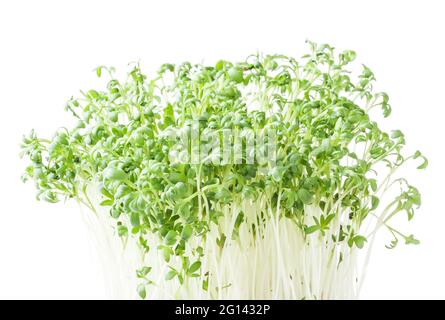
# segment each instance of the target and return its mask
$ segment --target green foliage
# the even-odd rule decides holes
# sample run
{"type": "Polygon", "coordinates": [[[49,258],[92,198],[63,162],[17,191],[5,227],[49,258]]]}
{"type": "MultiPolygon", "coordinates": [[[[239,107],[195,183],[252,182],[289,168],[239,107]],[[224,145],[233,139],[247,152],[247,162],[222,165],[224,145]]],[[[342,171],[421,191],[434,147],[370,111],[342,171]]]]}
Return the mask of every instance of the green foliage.
{"type": "MultiPolygon", "coordinates": [[[[418,169],[424,169],[428,162],[419,151],[409,158],[401,154],[405,139],[400,129],[386,134],[371,117],[371,110],[379,107],[386,118],[391,112],[387,93],[373,91],[374,73],[365,65],[355,81],[347,67],[356,57],[356,53],[349,50],[337,53],[332,47],[309,42],[310,52],[299,61],[282,55],[250,56],[245,62],[233,63],[221,60],[213,66],[193,65],[187,62],[178,65],[164,64],[150,80],[136,64],[124,82],[114,78],[112,68],[97,67],[96,75],[105,80],[104,70],[110,75],[105,90],[88,90],[82,97],[70,99],[65,107],[80,122],[73,129],[59,129],[51,140],[41,139],[34,132],[23,138],[22,153],[31,161],[23,176],[23,180],[32,179],[36,182],[38,199],[55,202],[63,198],[75,198],[94,210],[86,190],[94,182],[100,183],[101,205],[109,208],[112,219],[116,220],[117,234],[122,237],[135,236],[143,249],[149,251],[146,235],[157,235],[162,244],[155,247],[168,263],[172,256],[193,258],[194,264],[185,263],[182,270],[170,269],[165,277],[166,281],[178,277],[181,283],[186,276],[195,276],[202,271],[197,249],[191,257],[185,249],[193,238],[203,238],[211,223],[218,224],[219,208],[241,201],[242,197],[267,197],[270,207],[279,208],[280,217],[294,220],[304,235],[325,236],[333,224],[341,224],[340,233],[332,235],[335,241],[362,248],[367,238],[357,234],[364,221],[378,212],[382,212],[383,222],[396,238],[389,247],[394,247],[401,236],[409,244],[419,243],[413,236],[403,236],[387,224],[397,212],[406,212],[409,220],[421,202],[419,192],[404,180],[391,180],[392,174],[409,159],[423,159],[418,169]],[[234,164],[216,165],[209,163],[196,165],[171,163],[168,157],[180,140],[169,138],[173,129],[181,129],[197,119],[204,130],[230,128],[272,129],[277,132],[277,163],[234,164]],[[381,201],[384,192],[398,181],[402,191],[388,206],[382,208],[381,201]],[[308,205],[321,208],[323,215],[319,217],[305,217],[308,205]],[[376,168],[383,163],[388,169],[388,175],[377,179],[376,168]],[[253,101],[260,105],[260,110],[249,110],[249,104],[253,101]],[[348,219],[340,219],[341,212],[350,212],[348,219]]],[[[245,217],[240,213],[234,226],[234,238],[245,217]]],[[[151,269],[147,267],[137,271],[138,278],[146,279],[151,269]]],[[[146,284],[138,286],[139,296],[146,298],[146,284]]],[[[227,237],[222,233],[217,245],[222,249],[227,237]]],[[[271,212],[265,208],[258,216],[271,212]]],[[[208,288],[208,279],[202,286],[208,288]]]]}

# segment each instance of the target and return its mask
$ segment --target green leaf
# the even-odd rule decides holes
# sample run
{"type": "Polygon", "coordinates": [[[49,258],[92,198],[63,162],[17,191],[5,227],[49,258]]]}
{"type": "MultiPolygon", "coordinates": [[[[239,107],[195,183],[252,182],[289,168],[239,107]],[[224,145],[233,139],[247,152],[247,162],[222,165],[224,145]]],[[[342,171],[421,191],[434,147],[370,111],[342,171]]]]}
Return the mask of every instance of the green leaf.
{"type": "Polygon", "coordinates": [[[151,267],[145,267],[147,266],[143,267],[138,270],[137,270],[136,274],[138,278],[143,278],[147,276],[148,274],[152,269],[151,267]]]}
{"type": "Polygon", "coordinates": [[[87,93],[87,97],[91,99],[97,99],[99,96],[98,92],[94,90],[89,90],[87,93]]]}
{"type": "Polygon", "coordinates": [[[335,214],[330,214],[325,218],[322,214],[320,223],[322,227],[327,227],[331,221],[335,218],[335,214]]]}
{"type": "Polygon", "coordinates": [[[168,248],[169,247],[164,247],[162,250],[164,260],[167,262],[169,262],[171,257],[172,252],[173,253],[172,249],[168,248]]]}
{"type": "Polygon", "coordinates": [[[393,130],[391,136],[394,140],[395,139],[403,137],[402,138],[404,137],[403,133],[399,130],[393,130]]]}
{"type": "Polygon", "coordinates": [[[185,225],[183,229],[181,234],[181,238],[186,241],[191,237],[193,233],[193,229],[191,225],[185,225]]]}
{"type": "Polygon", "coordinates": [[[172,279],[177,275],[177,271],[173,270],[171,270],[168,272],[167,273],[165,277],[165,281],[166,279],[167,281],[172,279]]]}
{"type": "Polygon", "coordinates": [[[377,189],[377,183],[376,179],[369,179],[368,182],[370,186],[372,191],[375,192],[377,189]]]}
{"type": "Polygon", "coordinates": [[[126,226],[122,225],[118,225],[117,228],[118,235],[121,237],[124,237],[128,235],[128,228],[126,226]]]}
{"type": "Polygon", "coordinates": [[[223,69],[225,64],[225,61],[224,60],[220,60],[216,63],[215,68],[218,72],[219,71],[223,69]]]}
{"type": "Polygon", "coordinates": [[[162,74],[163,73],[167,71],[174,72],[174,65],[172,64],[167,63],[162,65],[161,66],[159,72],[160,73],[162,74]]]}
{"type": "Polygon", "coordinates": [[[354,236],[353,241],[356,246],[360,249],[362,249],[363,248],[365,243],[368,240],[363,236],[359,235],[355,235],[357,236],[354,236]]]}
{"type": "Polygon", "coordinates": [[[105,200],[100,203],[100,206],[112,206],[114,202],[113,200],[109,199],[105,200]]]}
{"type": "Polygon", "coordinates": [[[108,168],[104,171],[103,176],[107,179],[117,181],[121,181],[126,179],[127,177],[126,173],[122,170],[117,168],[108,168]]]}
{"type": "Polygon", "coordinates": [[[171,246],[175,244],[177,240],[176,238],[177,234],[176,231],[172,230],[169,230],[165,237],[165,241],[166,245],[167,245],[171,246]]]}
{"type": "Polygon", "coordinates": [[[320,230],[320,226],[316,225],[312,225],[314,226],[305,227],[304,230],[305,234],[308,235],[317,231],[320,230]]]}
{"type": "Polygon", "coordinates": [[[208,291],[208,281],[209,283],[208,279],[204,279],[206,280],[203,280],[202,284],[202,288],[204,291],[208,291]]]}
{"type": "Polygon", "coordinates": [[[228,71],[229,77],[230,79],[235,82],[239,83],[243,81],[243,72],[240,68],[234,67],[233,67],[228,71]]]}
{"type": "Polygon", "coordinates": [[[404,237],[405,241],[405,244],[409,245],[410,244],[416,245],[420,244],[420,241],[419,240],[414,238],[414,235],[411,235],[404,237]]]}
{"type": "Polygon", "coordinates": [[[244,220],[244,218],[245,216],[243,211],[240,211],[235,221],[234,227],[236,231],[238,229],[244,220]]]}
{"type": "Polygon", "coordinates": [[[200,269],[201,265],[201,262],[199,261],[194,262],[191,266],[190,266],[188,270],[188,274],[192,274],[193,273],[199,269],[200,269]]]}
{"type": "Polygon", "coordinates": [[[138,212],[132,212],[130,217],[130,221],[132,226],[137,227],[140,225],[140,221],[139,214],[138,212]]]}
{"type": "Polygon", "coordinates": [[[393,239],[389,245],[385,245],[386,248],[389,249],[393,249],[397,246],[398,242],[398,239],[395,238],[394,241],[393,239]]]}
{"type": "Polygon", "coordinates": [[[378,206],[380,202],[379,198],[378,197],[373,195],[372,197],[371,195],[371,210],[375,210],[378,206]]]}
{"type": "Polygon", "coordinates": [[[313,196],[312,195],[310,192],[303,188],[300,188],[297,192],[297,197],[305,204],[311,204],[313,196]]]}
{"type": "Polygon", "coordinates": [[[139,284],[137,287],[137,291],[139,295],[142,299],[145,299],[146,297],[146,288],[145,284],[139,284]]]}
{"type": "Polygon", "coordinates": [[[222,234],[221,237],[217,238],[216,242],[220,249],[222,249],[223,248],[225,244],[226,238],[225,234],[222,234]]]}
{"type": "Polygon", "coordinates": [[[169,103],[168,103],[165,109],[164,110],[163,119],[164,117],[164,126],[167,127],[175,124],[175,119],[173,105],[169,103]]]}
{"type": "Polygon", "coordinates": [[[424,159],[424,162],[420,165],[416,168],[418,169],[423,169],[427,168],[428,164],[428,160],[426,158],[422,158],[424,159]]]}
{"type": "Polygon", "coordinates": [[[340,54],[340,59],[342,63],[342,64],[346,64],[353,61],[356,57],[356,52],[351,50],[346,50],[340,54]]]}

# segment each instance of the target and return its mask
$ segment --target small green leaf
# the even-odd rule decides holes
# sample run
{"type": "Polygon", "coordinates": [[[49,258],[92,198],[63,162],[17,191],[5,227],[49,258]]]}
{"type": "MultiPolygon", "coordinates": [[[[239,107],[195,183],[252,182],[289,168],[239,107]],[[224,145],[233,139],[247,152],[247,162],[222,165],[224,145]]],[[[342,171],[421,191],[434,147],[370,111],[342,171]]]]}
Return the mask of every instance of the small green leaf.
{"type": "Polygon", "coordinates": [[[178,279],[180,284],[182,285],[184,282],[184,277],[180,274],[178,274],[178,279]]]}
{"type": "Polygon", "coordinates": [[[225,64],[225,61],[223,60],[219,60],[215,65],[216,72],[217,71],[219,71],[223,69],[225,64]]]}
{"type": "Polygon", "coordinates": [[[305,204],[310,204],[312,201],[312,197],[313,197],[311,193],[305,189],[304,188],[300,188],[297,192],[297,197],[305,204]]]}
{"type": "Polygon", "coordinates": [[[177,233],[175,232],[177,231],[171,230],[166,234],[165,239],[165,243],[170,246],[171,246],[175,244],[177,240],[176,239],[177,233]]]}
{"type": "Polygon", "coordinates": [[[101,184],[100,190],[102,194],[106,197],[110,199],[113,199],[113,195],[102,185],[101,184]]]}
{"type": "Polygon", "coordinates": [[[139,213],[137,212],[132,212],[130,217],[130,221],[132,225],[132,226],[137,227],[140,225],[140,220],[139,213]]]}
{"type": "Polygon", "coordinates": [[[181,238],[186,241],[191,237],[193,233],[193,229],[191,225],[185,225],[183,229],[181,234],[181,238]]]}
{"type": "Polygon", "coordinates": [[[314,226],[305,227],[304,230],[305,234],[308,235],[315,232],[319,230],[321,228],[317,225],[312,225],[314,226]]]}
{"type": "Polygon", "coordinates": [[[204,279],[206,280],[203,280],[202,284],[202,288],[204,291],[208,291],[208,281],[209,283],[208,279],[204,279]]]}
{"type": "Polygon", "coordinates": [[[368,240],[363,236],[359,235],[355,235],[357,236],[354,236],[353,241],[356,246],[360,249],[362,249],[363,248],[365,243],[368,240]]]}
{"type": "Polygon", "coordinates": [[[139,284],[137,287],[137,291],[139,295],[142,299],[145,299],[146,297],[146,288],[145,284],[139,284]]]}
{"type": "Polygon", "coordinates": [[[165,281],[166,279],[167,281],[173,279],[177,274],[178,273],[174,270],[170,270],[169,273],[168,271],[165,277],[165,281]]]}
{"type": "Polygon", "coordinates": [[[235,221],[235,225],[234,226],[235,230],[239,229],[239,228],[243,221],[245,216],[243,211],[240,211],[235,221]]]}
{"type": "Polygon", "coordinates": [[[406,237],[404,237],[405,241],[405,244],[409,245],[410,244],[416,245],[420,244],[420,241],[419,240],[414,238],[414,235],[410,235],[406,237]]]}
{"type": "Polygon", "coordinates": [[[347,242],[349,247],[352,248],[354,244],[354,239],[355,238],[351,237],[347,240],[349,241],[347,242]]]}
{"type": "Polygon", "coordinates": [[[369,179],[368,182],[370,186],[372,191],[375,192],[377,189],[377,183],[376,179],[369,179]]]}
{"type": "Polygon", "coordinates": [[[104,171],[103,176],[107,179],[117,181],[121,181],[126,179],[127,175],[126,174],[123,170],[116,168],[108,168],[104,171]]]}
{"type": "Polygon", "coordinates": [[[380,201],[378,197],[373,195],[372,197],[371,195],[371,210],[375,210],[378,206],[380,201]]]}
{"type": "Polygon", "coordinates": [[[145,267],[147,266],[140,268],[142,269],[137,270],[136,274],[138,278],[143,278],[153,269],[150,267],[145,267]]]}
{"type": "Polygon", "coordinates": [[[99,93],[97,91],[93,90],[89,90],[87,93],[87,97],[89,97],[91,99],[97,99],[99,97],[99,93]]]}
{"type": "Polygon", "coordinates": [[[393,249],[397,246],[398,242],[398,239],[394,239],[394,241],[393,239],[389,245],[385,245],[386,248],[389,249],[393,249]]]}
{"type": "Polygon", "coordinates": [[[113,200],[109,199],[105,200],[100,203],[100,206],[112,206],[114,202],[113,200]]]}
{"type": "Polygon", "coordinates": [[[168,248],[169,247],[164,247],[162,250],[164,260],[167,262],[171,261],[170,260],[171,255],[172,253],[172,249],[168,248]]]}
{"type": "Polygon", "coordinates": [[[175,68],[173,64],[166,63],[162,65],[161,66],[159,70],[159,74],[160,72],[161,74],[167,71],[174,72],[174,68],[175,68]]]}
{"type": "Polygon", "coordinates": [[[323,215],[321,218],[321,224],[323,227],[327,227],[331,221],[335,218],[335,214],[330,214],[325,218],[323,215]]]}
{"type": "Polygon", "coordinates": [[[117,230],[118,234],[120,237],[124,237],[128,235],[128,228],[125,226],[121,224],[117,226],[117,230]]]}
{"type": "Polygon", "coordinates": [[[191,265],[188,270],[188,274],[191,274],[198,270],[201,266],[201,262],[199,261],[197,261],[191,265]]]}
{"type": "Polygon", "coordinates": [[[240,68],[234,67],[232,67],[228,72],[230,79],[235,82],[239,83],[243,81],[243,72],[240,68]]]}
{"type": "Polygon", "coordinates": [[[391,136],[394,139],[401,138],[399,137],[404,137],[403,133],[399,130],[393,130],[391,136]]]}
{"type": "Polygon", "coordinates": [[[428,164],[428,160],[426,158],[422,158],[424,159],[424,161],[421,165],[416,168],[418,169],[423,169],[427,168],[428,164]]]}
{"type": "Polygon", "coordinates": [[[224,246],[226,239],[226,238],[225,234],[222,234],[221,237],[217,238],[216,242],[220,249],[222,249],[224,246]]]}

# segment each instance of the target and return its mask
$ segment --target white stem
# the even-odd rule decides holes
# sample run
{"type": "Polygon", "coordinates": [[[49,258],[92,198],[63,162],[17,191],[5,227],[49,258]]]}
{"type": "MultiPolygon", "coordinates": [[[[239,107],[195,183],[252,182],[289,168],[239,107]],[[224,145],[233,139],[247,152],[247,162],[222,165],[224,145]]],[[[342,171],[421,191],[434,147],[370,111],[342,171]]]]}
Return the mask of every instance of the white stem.
{"type": "MultiPolygon", "coordinates": [[[[200,278],[187,278],[181,287],[177,278],[169,281],[163,280],[170,266],[180,270],[181,262],[179,257],[172,256],[169,263],[165,262],[160,251],[156,249],[161,242],[157,235],[147,235],[147,240],[152,249],[143,256],[135,238],[129,235],[124,252],[122,245],[112,227],[113,220],[109,218],[108,209],[97,206],[97,216],[91,215],[92,233],[101,240],[97,241],[99,254],[110,257],[104,262],[104,270],[112,270],[108,275],[108,281],[114,288],[114,298],[136,298],[136,288],[138,281],[134,272],[142,266],[147,265],[152,267],[149,277],[155,284],[147,288],[148,299],[334,299],[355,298],[359,291],[356,281],[357,272],[356,248],[349,248],[348,244],[334,242],[331,236],[339,234],[334,229],[323,236],[318,232],[305,236],[292,219],[282,217],[279,205],[273,208],[263,197],[256,200],[241,200],[217,209],[224,213],[217,224],[211,223],[205,239],[196,236],[189,239],[187,254],[193,258],[192,249],[202,245],[204,252],[200,278]],[[233,233],[236,219],[242,210],[244,214],[244,220],[239,227],[237,235],[233,233]],[[226,237],[224,245],[221,249],[216,241],[223,233],[226,237]],[[207,278],[206,272],[209,276],[208,291],[202,290],[202,282],[207,278]],[[263,222],[257,222],[261,212],[267,219],[263,222]],[[343,261],[339,263],[340,254],[343,254],[343,261]]],[[[318,206],[304,206],[305,216],[308,224],[323,213],[318,206]]],[[[341,224],[341,220],[348,216],[348,212],[340,211],[339,216],[333,225],[338,229],[341,224]]],[[[98,196],[91,195],[91,199],[100,200],[98,196]]]]}

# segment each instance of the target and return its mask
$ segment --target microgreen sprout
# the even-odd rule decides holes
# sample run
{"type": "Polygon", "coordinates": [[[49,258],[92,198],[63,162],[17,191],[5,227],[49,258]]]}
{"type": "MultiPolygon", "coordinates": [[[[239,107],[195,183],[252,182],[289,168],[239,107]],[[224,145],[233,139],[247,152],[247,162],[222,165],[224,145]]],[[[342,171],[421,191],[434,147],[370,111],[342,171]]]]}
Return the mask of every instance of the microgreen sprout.
{"type": "MultiPolygon", "coordinates": [[[[309,299],[352,298],[357,297],[363,273],[358,264],[358,255],[369,249],[377,231],[384,227],[393,238],[387,248],[394,248],[401,239],[407,244],[417,244],[418,240],[392,226],[393,218],[403,211],[410,221],[421,202],[419,191],[396,173],[408,160],[419,160],[419,170],[427,167],[427,161],[419,151],[410,156],[402,153],[405,139],[400,129],[385,133],[371,117],[379,109],[386,118],[391,112],[388,95],[373,89],[375,76],[366,65],[358,75],[353,75],[348,68],[357,55],[349,50],[339,53],[328,45],[309,42],[309,52],[299,60],[282,55],[251,55],[244,61],[235,63],[222,60],[210,66],[186,62],[178,65],[164,64],[151,78],[141,72],[139,65],[134,65],[125,81],[116,80],[113,68],[100,67],[96,69],[97,77],[108,78],[105,89],[87,91],[67,102],[66,108],[79,122],[73,129],[59,129],[51,140],[41,139],[33,131],[23,139],[22,152],[30,161],[22,178],[35,180],[38,199],[54,202],[69,198],[75,199],[97,215],[105,216],[125,245],[131,240],[141,257],[134,271],[139,283],[134,289],[141,298],[228,299],[309,299]],[[261,160],[243,155],[238,161],[215,162],[209,161],[172,161],[183,139],[176,133],[198,122],[198,150],[206,150],[204,158],[213,159],[207,150],[220,151],[206,139],[211,133],[222,139],[224,130],[273,132],[276,139],[256,140],[254,146],[260,149],[265,145],[274,151],[274,157],[261,160]]],[[[241,151],[247,151],[246,133],[238,144],[241,151]]],[[[225,144],[236,149],[236,141],[229,136],[225,144]]],[[[191,144],[186,144],[185,152],[192,152],[191,144]]]]}

